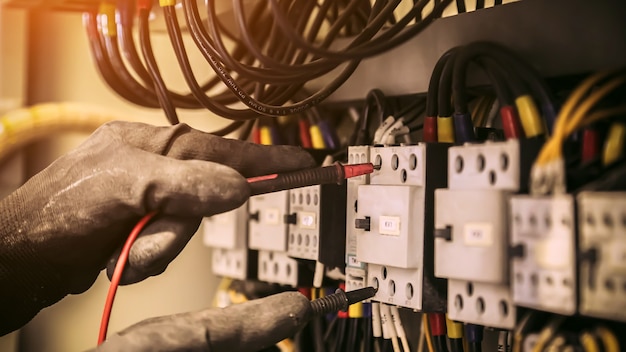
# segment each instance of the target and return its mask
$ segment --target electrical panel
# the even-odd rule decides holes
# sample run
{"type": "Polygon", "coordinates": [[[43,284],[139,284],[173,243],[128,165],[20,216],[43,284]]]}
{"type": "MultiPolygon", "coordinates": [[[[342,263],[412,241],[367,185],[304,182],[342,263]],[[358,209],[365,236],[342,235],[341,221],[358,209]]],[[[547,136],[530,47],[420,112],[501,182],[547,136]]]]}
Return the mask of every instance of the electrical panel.
{"type": "Polygon", "coordinates": [[[580,259],[580,313],[585,315],[622,321],[626,321],[626,192],[582,192],[577,196],[578,206],[578,219],[580,235],[579,255],[580,259]]]}
{"type": "Polygon", "coordinates": [[[305,264],[290,257],[284,252],[274,252],[261,250],[258,254],[258,280],[270,283],[274,283],[287,286],[296,287],[301,285],[306,286],[310,286],[312,281],[312,272],[305,264]]]}
{"type": "Polygon", "coordinates": [[[373,300],[424,311],[443,311],[445,300],[445,281],[434,278],[432,265],[433,227],[433,193],[435,188],[445,186],[446,179],[445,174],[447,145],[439,144],[420,144],[412,146],[371,147],[369,153],[370,162],[379,167],[370,176],[368,185],[364,179],[357,186],[357,199],[349,204],[356,209],[356,216],[352,225],[356,235],[356,263],[367,263],[367,285],[379,288],[373,300]]]}
{"type": "Polygon", "coordinates": [[[510,247],[513,296],[516,305],[567,315],[576,314],[577,306],[576,242],[574,200],[571,195],[547,197],[516,196],[511,199],[511,242],[510,247]]]}

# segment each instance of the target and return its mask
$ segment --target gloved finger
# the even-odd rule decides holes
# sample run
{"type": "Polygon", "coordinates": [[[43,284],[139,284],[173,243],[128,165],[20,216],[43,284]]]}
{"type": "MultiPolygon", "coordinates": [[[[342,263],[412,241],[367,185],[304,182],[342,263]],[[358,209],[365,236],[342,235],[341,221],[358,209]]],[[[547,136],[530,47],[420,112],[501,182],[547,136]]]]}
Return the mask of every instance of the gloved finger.
{"type": "Polygon", "coordinates": [[[144,124],[118,121],[106,124],[96,133],[107,133],[111,137],[121,138],[126,144],[149,152],[168,156],[173,158],[187,160],[191,159],[211,161],[230,166],[246,177],[296,170],[315,166],[315,162],[311,155],[299,147],[287,146],[265,146],[237,140],[223,138],[207,133],[196,130],[185,124],[163,127],[152,126],[144,124]]]}
{"type": "MultiPolygon", "coordinates": [[[[164,272],[167,267],[180,253],[197,230],[202,218],[185,218],[169,216],[160,216],[148,224],[140,234],[132,246],[120,282],[121,286],[139,282],[151,276],[155,276],[164,272]]],[[[111,279],[120,254],[119,248],[114,255],[110,258],[107,264],[107,276],[111,279]]]]}
{"type": "Polygon", "coordinates": [[[178,160],[150,153],[143,152],[132,160],[141,160],[136,167],[142,171],[132,172],[127,175],[134,178],[127,182],[130,188],[130,192],[120,191],[134,207],[139,215],[155,210],[164,215],[188,217],[204,217],[228,211],[239,207],[249,198],[250,188],[246,180],[236,171],[226,166],[217,163],[195,160],[178,160]]]}
{"type": "Polygon", "coordinates": [[[202,311],[148,319],[130,327],[108,338],[97,350],[101,352],[125,350],[132,351],[211,351],[215,352],[238,351],[259,351],[293,335],[304,327],[312,317],[310,301],[298,292],[287,292],[221,309],[210,309],[202,311]]]}

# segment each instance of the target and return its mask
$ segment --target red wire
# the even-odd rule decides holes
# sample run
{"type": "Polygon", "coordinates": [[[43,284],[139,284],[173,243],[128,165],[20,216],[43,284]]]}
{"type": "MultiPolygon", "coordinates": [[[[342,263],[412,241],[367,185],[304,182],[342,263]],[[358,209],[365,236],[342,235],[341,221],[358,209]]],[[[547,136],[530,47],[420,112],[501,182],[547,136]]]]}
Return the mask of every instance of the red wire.
{"type": "Polygon", "coordinates": [[[122,274],[129,255],[130,250],[132,245],[141,231],[142,231],[145,226],[156,214],[156,212],[151,212],[143,217],[135,226],[128,237],[122,249],[114,270],[108,292],[101,321],[100,329],[98,339],[98,345],[102,344],[106,338],[112,307],[122,274]]]}

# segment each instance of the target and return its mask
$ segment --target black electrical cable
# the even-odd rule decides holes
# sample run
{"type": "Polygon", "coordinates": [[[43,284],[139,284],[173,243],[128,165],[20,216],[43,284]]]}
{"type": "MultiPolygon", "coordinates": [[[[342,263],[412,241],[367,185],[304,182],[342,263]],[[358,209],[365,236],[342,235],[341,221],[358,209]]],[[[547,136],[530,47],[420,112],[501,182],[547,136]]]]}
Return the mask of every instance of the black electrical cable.
{"type": "Polygon", "coordinates": [[[372,352],[374,340],[373,339],[373,335],[372,318],[370,317],[366,317],[368,318],[364,318],[363,331],[364,329],[363,337],[364,335],[363,339],[364,343],[363,352],[372,352]]]}
{"type": "MultiPolygon", "coordinates": [[[[248,140],[252,131],[257,120],[250,120],[246,121],[242,128],[238,137],[239,140],[244,140],[244,141],[248,140]]],[[[236,120],[235,122],[232,123],[236,123],[236,120]]]]}
{"type": "Polygon", "coordinates": [[[485,0],[476,0],[476,7],[477,11],[479,9],[484,9],[485,7],[485,0]]]}
{"type": "Polygon", "coordinates": [[[503,4],[502,3],[502,0],[494,0],[494,6],[499,5],[503,4]]]}
{"type": "Polygon", "coordinates": [[[453,75],[456,57],[458,51],[453,51],[445,63],[441,73],[437,96],[437,108],[438,116],[445,117],[451,117],[453,111],[451,98],[452,96],[453,75]]]}
{"type": "Polygon", "coordinates": [[[179,121],[175,107],[172,102],[169,92],[162,78],[157,64],[154,55],[151,45],[149,23],[149,11],[145,9],[141,9],[139,12],[140,24],[140,44],[145,61],[149,72],[155,85],[155,89],[161,105],[169,122],[173,125],[178,124],[179,121]]]}
{"type": "Polygon", "coordinates": [[[323,337],[323,321],[324,317],[317,317],[310,323],[313,324],[313,328],[314,342],[315,352],[324,352],[325,350],[325,343],[323,337]]]}
{"type": "MultiPolygon", "coordinates": [[[[482,352],[482,344],[479,342],[469,342],[468,345],[468,352],[482,352]]],[[[505,351],[507,351],[506,346],[505,347],[505,351]]]]}
{"type": "Polygon", "coordinates": [[[455,47],[445,52],[439,59],[436,64],[434,68],[430,78],[427,96],[426,108],[426,112],[427,116],[434,117],[438,117],[438,100],[439,86],[441,78],[442,73],[445,66],[452,53],[458,49],[458,47],[455,47]]]}
{"type": "MultiPolygon", "coordinates": [[[[329,58],[358,59],[376,55],[400,45],[420,32],[436,18],[440,17],[442,13],[451,0],[445,0],[436,4],[432,11],[421,21],[411,26],[406,26],[420,13],[429,2],[429,0],[417,2],[415,6],[394,26],[382,32],[371,40],[366,40],[366,45],[357,45],[362,44],[355,39],[345,49],[338,51],[330,51],[315,47],[298,37],[292,34],[288,37],[293,40],[300,46],[314,54],[329,58]]],[[[283,28],[289,33],[289,28],[283,28]]]]}
{"type": "Polygon", "coordinates": [[[355,352],[355,348],[357,344],[357,338],[358,320],[354,318],[349,318],[347,322],[348,327],[347,338],[345,348],[341,350],[343,351],[348,352],[355,352]]]}
{"type": "Polygon", "coordinates": [[[459,15],[461,13],[465,13],[466,11],[466,9],[465,0],[456,0],[456,4],[459,15]]]}
{"type": "Polygon", "coordinates": [[[451,338],[453,339],[448,339],[450,348],[450,352],[464,352],[463,341],[463,339],[461,338],[451,338]]]}
{"type": "Polygon", "coordinates": [[[447,340],[445,335],[439,335],[437,336],[433,336],[432,339],[433,345],[435,352],[446,352],[448,351],[447,346],[446,340],[447,340]]]}
{"type": "Polygon", "coordinates": [[[378,89],[372,89],[367,93],[365,100],[365,105],[360,115],[358,120],[355,124],[355,128],[350,138],[349,145],[366,145],[370,143],[369,129],[370,123],[370,117],[372,113],[376,113],[378,124],[381,125],[386,115],[388,117],[389,110],[384,93],[378,89]]]}
{"type": "Polygon", "coordinates": [[[483,59],[483,63],[498,67],[498,71],[507,83],[515,96],[520,96],[528,94],[529,90],[516,72],[512,72],[507,66],[510,61],[507,56],[502,55],[496,47],[489,47],[472,43],[460,49],[454,64],[453,79],[454,101],[455,111],[460,112],[468,112],[468,106],[467,96],[464,92],[466,88],[466,74],[469,63],[475,58],[484,56],[488,58],[483,59]]]}
{"type": "Polygon", "coordinates": [[[343,347],[345,342],[344,339],[346,334],[347,320],[349,319],[341,318],[338,320],[337,327],[337,331],[335,344],[332,346],[331,351],[333,352],[340,351],[344,351],[343,347]]]}
{"type": "Polygon", "coordinates": [[[191,65],[187,56],[177,18],[176,11],[172,5],[163,7],[168,33],[184,77],[187,84],[196,98],[201,104],[212,112],[221,116],[228,115],[229,118],[234,120],[257,119],[259,115],[250,110],[238,110],[224,107],[213,102],[210,98],[205,95],[198,83],[192,70],[191,65]]]}

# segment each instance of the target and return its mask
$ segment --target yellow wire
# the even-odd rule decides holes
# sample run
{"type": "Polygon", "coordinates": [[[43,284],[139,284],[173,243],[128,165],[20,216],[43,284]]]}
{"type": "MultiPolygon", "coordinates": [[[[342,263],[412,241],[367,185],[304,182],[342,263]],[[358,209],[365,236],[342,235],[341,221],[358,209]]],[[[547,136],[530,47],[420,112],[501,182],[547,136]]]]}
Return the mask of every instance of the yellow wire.
{"type": "Polygon", "coordinates": [[[538,340],[532,351],[535,352],[542,352],[547,344],[553,337],[557,329],[565,319],[564,317],[554,317],[551,321],[541,332],[539,336],[538,340]]]}
{"type": "Polygon", "coordinates": [[[584,352],[600,352],[600,349],[597,342],[595,338],[591,333],[587,332],[583,332],[580,337],[580,341],[582,346],[584,350],[584,352]]]}
{"type": "Polygon", "coordinates": [[[626,139],[626,124],[616,122],[611,125],[604,148],[603,153],[603,165],[609,165],[618,160],[622,157],[624,146],[626,139]]]}
{"type": "Polygon", "coordinates": [[[618,340],[614,333],[609,329],[605,327],[598,327],[595,331],[597,335],[599,335],[602,342],[604,346],[604,350],[607,352],[620,352],[620,345],[618,340]]]}
{"type": "MultiPolygon", "coordinates": [[[[561,156],[563,140],[569,136],[570,134],[584,125],[585,118],[589,116],[589,112],[597,103],[626,82],[626,75],[623,74],[613,79],[592,93],[577,106],[575,104],[584,94],[589,88],[609,74],[614,72],[593,76],[582,84],[570,97],[564,106],[557,120],[552,138],[545,144],[538,157],[536,163],[540,165],[545,164],[561,156]]],[[[597,119],[599,115],[594,116],[597,119]]]]}
{"type": "Polygon", "coordinates": [[[426,313],[422,313],[422,334],[424,334],[426,339],[426,342],[429,352],[434,352],[434,347],[428,324],[428,318],[426,313]]]}

